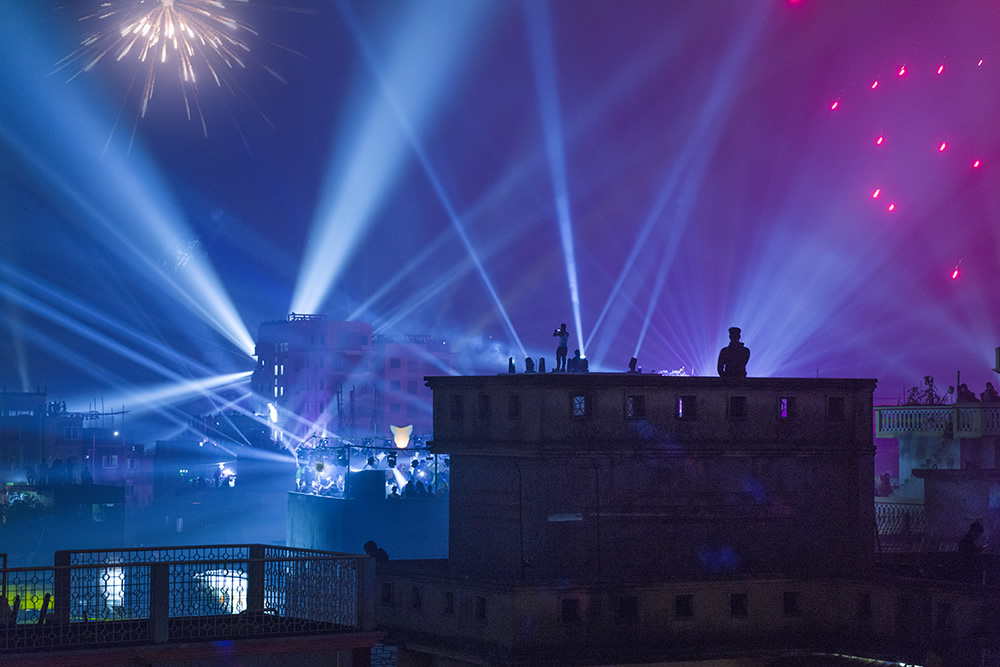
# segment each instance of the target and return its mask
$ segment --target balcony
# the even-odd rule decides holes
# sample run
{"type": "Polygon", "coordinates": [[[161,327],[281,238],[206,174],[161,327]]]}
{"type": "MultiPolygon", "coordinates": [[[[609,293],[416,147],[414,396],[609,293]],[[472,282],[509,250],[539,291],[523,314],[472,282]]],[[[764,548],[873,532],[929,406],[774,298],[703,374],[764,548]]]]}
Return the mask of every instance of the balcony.
{"type": "Polygon", "coordinates": [[[941,406],[910,406],[874,407],[876,437],[898,437],[902,435],[952,435],[956,438],[975,438],[1000,435],[1000,404],[957,404],[941,406]]]}
{"type": "Polygon", "coordinates": [[[53,566],[1,569],[0,630],[0,654],[49,652],[54,650],[128,647],[134,652],[141,646],[212,644],[221,640],[258,642],[279,637],[296,638],[301,648],[303,636],[326,636],[324,650],[346,647],[370,649],[377,639],[372,616],[374,573],[372,560],[362,556],[262,545],[231,545],[168,548],[56,552],[53,566]]]}

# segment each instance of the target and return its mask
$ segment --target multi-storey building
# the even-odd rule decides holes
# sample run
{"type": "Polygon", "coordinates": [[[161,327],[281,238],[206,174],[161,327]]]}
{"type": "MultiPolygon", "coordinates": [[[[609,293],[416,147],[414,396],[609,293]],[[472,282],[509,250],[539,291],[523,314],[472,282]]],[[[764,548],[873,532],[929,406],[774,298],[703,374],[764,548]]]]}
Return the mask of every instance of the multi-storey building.
{"type": "Polygon", "coordinates": [[[879,570],[874,541],[872,399],[875,380],[671,377],[634,374],[522,374],[481,377],[433,377],[426,379],[434,394],[434,453],[451,458],[451,492],[448,560],[388,563],[379,570],[379,618],[408,665],[666,664],[686,660],[766,658],[822,652],[898,659],[947,655],[954,665],[981,654],[997,597],[985,589],[952,582],[907,579],[902,568],[879,570]]]}
{"type": "Polygon", "coordinates": [[[269,403],[273,406],[275,419],[293,446],[299,441],[336,435],[346,438],[391,438],[390,426],[413,426],[413,434],[427,434],[431,428],[430,391],[422,384],[424,375],[440,373],[447,365],[448,349],[429,336],[373,335],[371,324],[361,322],[328,321],[323,315],[290,314],[286,320],[264,322],[260,327],[256,352],[258,363],[252,381],[254,391],[264,403],[257,410],[263,414],[270,412],[269,403]]]}

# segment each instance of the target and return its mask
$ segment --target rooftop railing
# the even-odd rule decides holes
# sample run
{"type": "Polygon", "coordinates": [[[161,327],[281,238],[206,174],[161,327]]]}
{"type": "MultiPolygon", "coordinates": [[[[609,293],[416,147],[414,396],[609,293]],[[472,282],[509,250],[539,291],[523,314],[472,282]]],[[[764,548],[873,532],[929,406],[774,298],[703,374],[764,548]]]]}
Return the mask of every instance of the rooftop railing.
{"type": "Polygon", "coordinates": [[[237,545],[118,550],[57,551],[54,566],[2,569],[4,596],[0,603],[0,653],[62,648],[146,644],[370,630],[373,622],[370,611],[374,572],[371,560],[361,556],[261,545],[237,545]]]}
{"type": "Polygon", "coordinates": [[[875,407],[876,429],[876,437],[894,437],[905,434],[912,435],[944,435],[951,433],[954,437],[975,438],[985,436],[1000,435],[1000,404],[957,404],[940,406],[885,406],[875,407]]]}

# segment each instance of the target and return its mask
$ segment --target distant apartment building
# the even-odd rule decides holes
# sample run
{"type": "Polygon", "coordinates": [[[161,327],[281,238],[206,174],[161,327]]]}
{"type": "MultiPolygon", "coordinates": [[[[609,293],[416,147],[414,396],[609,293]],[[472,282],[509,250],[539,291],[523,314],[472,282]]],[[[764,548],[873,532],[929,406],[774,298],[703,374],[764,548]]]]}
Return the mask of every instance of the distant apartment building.
{"type": "Polygon", "coordinates": [[[423,375],[441,372],[448,359],[448,352],[430,336],[405,336],[373,335],[371,324],[362,322],[329,321],[323,315],[293,314],[284,319],[260,324],[256,354],[258,361],[252,380],[253,389],[261,402],[257,409],[261,414],[273,414],[276,424],[289,440],[299,441],[336,435],[347,438],[391,438],[390,425],[401,426],[413,425],[415,434],[428,433],[431,428],[430,392],[423,384],[423,375]]]}

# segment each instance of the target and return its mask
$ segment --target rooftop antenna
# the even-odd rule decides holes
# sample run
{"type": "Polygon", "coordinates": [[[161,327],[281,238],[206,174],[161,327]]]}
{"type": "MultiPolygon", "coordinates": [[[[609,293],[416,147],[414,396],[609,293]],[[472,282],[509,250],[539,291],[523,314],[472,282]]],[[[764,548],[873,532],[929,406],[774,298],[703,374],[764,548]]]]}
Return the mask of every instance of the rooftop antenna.
{"type": "Polygon", "coordinates": [[[1000,347],[995,347],[995,364],[993,369],[996,373],[1000,374],[1000,347]]]}

